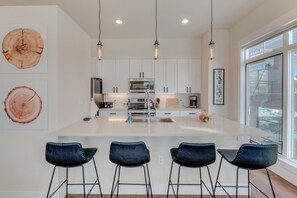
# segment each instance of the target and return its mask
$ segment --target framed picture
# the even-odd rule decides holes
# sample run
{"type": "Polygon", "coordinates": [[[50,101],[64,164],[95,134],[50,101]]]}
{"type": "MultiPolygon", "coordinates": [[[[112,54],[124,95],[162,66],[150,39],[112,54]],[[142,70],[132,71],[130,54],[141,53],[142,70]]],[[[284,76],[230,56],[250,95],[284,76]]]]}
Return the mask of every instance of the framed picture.
{"type": "Polygon", "coordinates": [[[225,69],[213,69],[213,104],[216,105],[224,105],[224,90],[225,86],[224,83],[225,73],[225,69]]]}

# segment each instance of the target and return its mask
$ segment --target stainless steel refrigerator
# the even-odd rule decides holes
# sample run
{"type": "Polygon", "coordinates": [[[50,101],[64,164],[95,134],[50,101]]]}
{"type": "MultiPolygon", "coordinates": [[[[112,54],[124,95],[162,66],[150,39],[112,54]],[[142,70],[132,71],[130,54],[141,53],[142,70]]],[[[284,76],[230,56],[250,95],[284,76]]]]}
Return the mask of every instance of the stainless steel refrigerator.
{"type": "Polygon", "coordinates": [[[104,97],[102,93],[102,79],[100,78],[91,78],[91,99],[90,97],[91,101],[93,99],[98,107],[99,108],[100,108],[100,104],[104,101],[104,97]]]}

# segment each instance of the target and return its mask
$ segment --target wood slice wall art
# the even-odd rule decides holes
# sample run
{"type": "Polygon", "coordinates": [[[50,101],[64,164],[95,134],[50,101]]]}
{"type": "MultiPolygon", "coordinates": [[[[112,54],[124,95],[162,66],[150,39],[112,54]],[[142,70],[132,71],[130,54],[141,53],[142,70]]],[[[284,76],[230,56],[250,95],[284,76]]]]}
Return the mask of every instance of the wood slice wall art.
{"type": "Polygon", "coordinates": [[[2,44],[2,50],[3,54],[8,62],[14,65],[19,69],[25,69],[34,67],[38,64],[43,51],[44,45],[43,39],[40,34],[36,31],[32,29],[24,28],[18,28],[9,32],[4,38],[2,44]]]}
{"type": "Polygon", "coordinates": [[[42,107],[42,101],[39,95],[33,89],[26,86],[20,86],[12,89],[8,94],[4,102],[4,109],[8,117],[14,122],[24,124],[29,123],[37,119],[40,114],[42,107]]]}

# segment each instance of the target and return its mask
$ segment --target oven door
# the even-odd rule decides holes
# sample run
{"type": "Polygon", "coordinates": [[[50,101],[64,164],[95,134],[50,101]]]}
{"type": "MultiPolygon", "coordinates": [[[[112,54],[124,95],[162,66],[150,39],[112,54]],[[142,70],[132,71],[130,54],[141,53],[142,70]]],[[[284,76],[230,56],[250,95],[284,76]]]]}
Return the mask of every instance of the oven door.
{"type": "Polygon", "coordinates": [[[130,79],[130,93],[142,93],[146,92],[147,89],[149,89],[149,92],[153,93],[155,92],[154,85],[154,79],[149,79],[141,78],[139,79],[130,79]]]}

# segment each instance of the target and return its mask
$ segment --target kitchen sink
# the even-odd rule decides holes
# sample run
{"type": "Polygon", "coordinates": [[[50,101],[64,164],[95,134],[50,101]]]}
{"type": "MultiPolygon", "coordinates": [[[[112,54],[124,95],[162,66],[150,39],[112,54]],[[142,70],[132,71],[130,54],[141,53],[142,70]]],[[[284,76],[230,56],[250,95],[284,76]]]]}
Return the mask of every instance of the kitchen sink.
{"type": "MultiPolygon", "coordinates": [[[[157,122],[168,123],[173,122],[175,121],[171,118],[160,118],[152,117],[150,121],[150,122],[154,123],[157,122]]],[[[137,123],[141,122],[145,123],[149,121],[148,120],[147,118],[133,118],[133,122],[137,122],[137,123]]],[[[127,120],[126,121],[127,123],[127,120]]]]}

